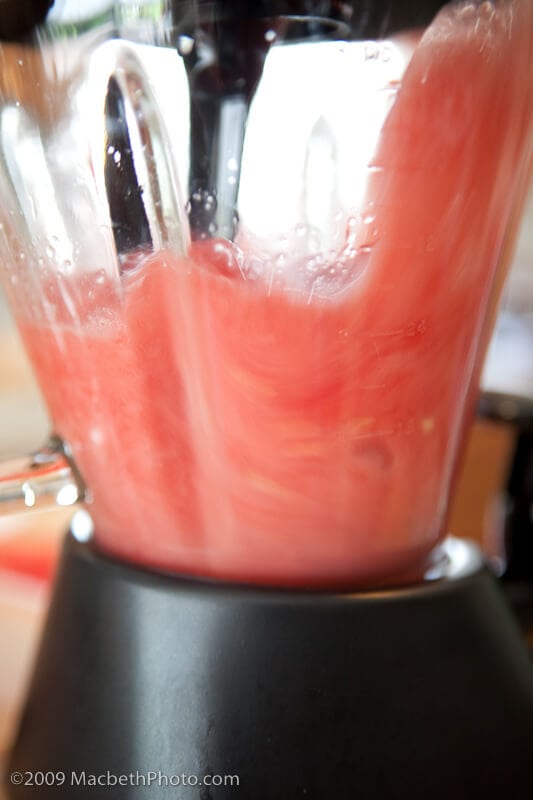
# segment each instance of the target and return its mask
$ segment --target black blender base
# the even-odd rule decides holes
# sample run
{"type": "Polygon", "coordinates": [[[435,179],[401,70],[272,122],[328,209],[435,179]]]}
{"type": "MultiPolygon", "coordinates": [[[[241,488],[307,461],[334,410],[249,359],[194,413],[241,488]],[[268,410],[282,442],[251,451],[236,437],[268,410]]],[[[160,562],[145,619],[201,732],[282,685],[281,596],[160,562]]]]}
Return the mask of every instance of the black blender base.
{"type": "Polygon", "coordinates": [[[68,537],[19,736],[6,773],[6,791],[10,798],[210,799],[241,797],[253,800],[463,799],[492,798],[530,800],[533,796],[533,668],[496,583],[471,547],[456,543],[447,578],[410,589],[351,595],[284,592],[199,582],[156,575],[109,561],[68,537]],[[21,773],[21,785],[10,784],[10,774],[21,773]]]}

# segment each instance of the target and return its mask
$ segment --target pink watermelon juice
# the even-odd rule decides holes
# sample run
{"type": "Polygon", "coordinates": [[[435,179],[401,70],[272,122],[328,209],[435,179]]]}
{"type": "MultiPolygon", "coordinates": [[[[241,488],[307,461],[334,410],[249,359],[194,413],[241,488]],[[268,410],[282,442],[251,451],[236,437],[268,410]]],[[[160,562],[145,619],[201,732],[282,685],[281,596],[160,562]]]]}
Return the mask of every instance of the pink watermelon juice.
{"type": "Polygon", "coordinates": [[[533,13],[529,2],[510,2],[468,12],[444,12],[419,43],[385,124],[371,167],[365,205],[346,237],[346,253],[366,253],[363,269],[346,257],[322,266],[321,283],[308,286],[288,275],[273,283],[266,273],[251,277],[242,266],[251,255],[220,239],[194,244],[186,259],[166,251],[138,258],[118,287],[100,273],[62,280],[53,324],[23,320],[23,332],[58,432],[68,441],[92,495],[90,506],[100,547],[121,558],[176,572],[248,582],[311,587],[359,586],[395,579],[422,566],[442,536],[465,415],[471,400],[490,296],[523,168],[523,152],[531,133],[533,13]],[[373,217],[372,242],[361,221],[373,217]],[[338,284],[339,262],[345,278],[338,284]]]}

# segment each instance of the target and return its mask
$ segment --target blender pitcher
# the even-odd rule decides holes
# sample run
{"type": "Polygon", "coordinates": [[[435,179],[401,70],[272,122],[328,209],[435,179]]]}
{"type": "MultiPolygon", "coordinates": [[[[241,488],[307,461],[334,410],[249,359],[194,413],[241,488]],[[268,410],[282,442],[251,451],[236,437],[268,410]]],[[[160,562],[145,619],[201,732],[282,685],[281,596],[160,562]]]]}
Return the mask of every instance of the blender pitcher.
{"type": "MultiPolygon", "coordinates": [[[[393,4],[328,4],[328,14],[292,3],[155,3],[141,5],[124,2],[77,21],[69,3],[52,10],[30,46],[4,45],[2,59],[2,277],[56,429],[76,465],[95,526],[95,545],[122,559],[177,573],[273,585],[352,588],[422,575],[442,537],[465,416],[474,391],[494,284],[499,282],[506,239],[525,185],[531,146],[531,10],[525,2],[451,3],[431,20],[440,3],[426,3],[410,15],[393,4]]],[[[62,496],[74,499],[79,492],[69,483],[62,496]]]]}
{"type": "MultiPolygon", "coordinates": [[[[391,771],[407,763],[401,730],[412,703],[433,709],[435,686],[448,681],[448,701],[462,680],[452,653],[440,650],[438,629],[475,665],[490,663],[494,678],[469,705],[470,719],[489,708],[495,719],[505,719],[508,675],[513,675],[527,719],[515,729],[530,736],[533,692],[527,659],[499,604],[490,578],[471,546],[444,541],[449,500],[486,345],[530,173],[533,118],[533,6],[526,0],[274,2],[124,2],[60,3],[42,12],[32,33],[23,19],[0,48],[0,274],[53,421],[54,439],[29,467],[1,479],[0,498],[30,506],[83,499],[95,532],[75,520],[68,544],[14,763],[61,764],[44,740],[41,719],[62,718],[60,751],[68,762],[102,768],[104,743],[131,767],[133,754],[162,758],[139,718],[160,711],[164,741],[180,742],[200,770],[237,759],[257,797],[328,796],[315,751],[338,763],[335,792],[374,781],[350,748],[354,715],[361,721],[355,738],[374,766],[383,755],[380,735],[367,734],[385,683],[370,676],[381,669],[396,630],[411,631],[397,690],[387,691],[391,771]],[[67,721],[50,675],[63,674],[58,652],[69,652],[67,684],[83,713],[67,721]],[[492,635],[474,653],[470,631],[484,628],[476,615],[484,605],[509,648],[496,653],[492,635]],[[161,687],[189,687],[194,704],[173,717],[162,699],[161,687]],[[96,645],[90,676],[72,653],[79,625],[96,645]],[[228,686],[233,673],[257,716],[250,720],[228,686]],[[77,728],[91,730],[92,744],[75,752],[69,741],[77,728]],[[414,672],[420,675],[420,694],[397,701],[414,672]],[[287,723],[285,704],[294,701],[295,714],[313,738],[287,723]],[[286,760],[268,744],[273,730],[288,751],[286,760]],[[122,644],[118,661],[111,655],[109,624],[122,644]],[[271,676],[250,679],[261,664],[274,663],[271,676]],[[357,673],[369,697],[347,690],[357,673]],[[202,696],[199,685],[211,687],[216,708],[202,696]],[[370,650],[353,650],[353,630],[370,650]],[[267,750],[270,778],[256,758],[267,750]],[[147,641],[162,655],[156,668],[147,641]],[[282,769],[287,789],[272,781],[282,769]],[[237,737],[230,748],[220,729],[237,737]]],[[[425,797],[434,758],[428,750],[425,772],[412,778],[425,797]]],[[[504,775],[494,763],[480,780],[491,786],[504,775]]],[[[454,726],[438,715],[442,747],[454,726]]],[[[398,797],[384,776],[380,797],[398,797]]],[[[421,711],[417,740],[429,722],[421,711]]]]}

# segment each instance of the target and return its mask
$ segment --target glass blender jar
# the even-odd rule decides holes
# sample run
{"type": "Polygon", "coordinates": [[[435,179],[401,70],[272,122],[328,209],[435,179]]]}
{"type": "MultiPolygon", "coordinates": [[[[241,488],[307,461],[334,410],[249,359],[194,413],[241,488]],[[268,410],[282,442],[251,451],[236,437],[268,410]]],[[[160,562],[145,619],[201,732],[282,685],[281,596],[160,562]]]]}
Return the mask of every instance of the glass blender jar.
{"type": "MultiPolygon", "coordinates": [[[[401,3],[387,2],[169,2],[63,4],[44,12],[37,28],[2,46],[0,153],[2,279],[56,429],[53,444],[26,469],[4,479],[5,496],[33,506],[42,498],[84,499],[95,528],[89,545],[69,542],[29,709],[54,693],[41,682],[58,653],[57,630],[70,651],[78,628],[102,632],[103,618],[80,624],[80,594],[91,596],[90,614],[99,614],[98,593],[122,611],[113,625],[143,631],[141,650],[157,637],[175,686],[182,686],[166,621],[147,630],[146,581],[160,588],[173,627],[185,611],[212,631],[209,653],[228,644],[204,612],[207,602],[258,617],[253,662],[287,625],[280,698],[290,698],[305,659],[293,655],[308,625],[317,643],[324,608],[345,621],[327,635],[334,665],[352,663],[344,650],[354,618],[367,641],[375,602],[388,633],[409,610],[437,607],[444,620],[476,574],[486,593],[490,580],[467,545],[443,544],[447,511],[461,446],[531,164],[533,77],[533,9],[527,0],[401,3]],[[281,624],[269,625],[282,607],[281,624]]],[[[139,675],[158,681],[136,658],[121,664],[142,697],[139,675]]],[[[190,664],[199,660],[198,627],[185,622],[177,635],[194,639],[190,664]]],[[[530,693],[530,682],[518,641],[512,643],[513,658],[530,693]]],[[[218,687],[225,672],[210,660],[205,680],[218,687]]],[[[323,713],[334,667],[325,684],[313,682],[323,713]]],[[[354,761],[343,760],[341,788],[352,783],[354,761]]],[[[194,719],[229,719],[203,706],[194,719]]],[[[413,639],[425,637],[424,612],[413,626],[413,639]]],[[[256,708],[268,705],[256,687],[251,695],[256,708]]],[[[63,754],[74,722],[64,723],[63,754]]],[[[94,675],[111,674],[105,658],[94,675]]],[[[305,715],[310,707],[302,697],[296,707],[305,715]]]]}

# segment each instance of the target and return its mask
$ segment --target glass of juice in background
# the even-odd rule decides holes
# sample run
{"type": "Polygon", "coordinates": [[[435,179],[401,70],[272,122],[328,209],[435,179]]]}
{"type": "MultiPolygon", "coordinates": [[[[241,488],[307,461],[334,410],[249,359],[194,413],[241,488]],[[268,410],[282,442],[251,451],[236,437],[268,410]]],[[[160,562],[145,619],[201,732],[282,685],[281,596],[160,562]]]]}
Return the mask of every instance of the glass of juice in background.
{"type": "Polygon", "coordinates": [[[58,24],[31,52],[2,48],[13,68],[3,77],[1,188],[8,200],[2,213],[3,280],[58,435],[67,443],[86,487],[96,546],[116,557],[165,571],[250,583],[315,588],[354,588],[416,579],[430,566],[442,538],[462,440],[528,174],[531,155],[533,10],[527,0],[503,0],[493,3],[451,2],[422,30],[394,29],[385,37],[352,35],[344,22],[281,17],[244,20],[176,17],[164,27],[139,27],[126,15],[116,27],[83,30],[72,43],[58,24]],[[28,92],[32,77],[43,91],[28,92]]]}

